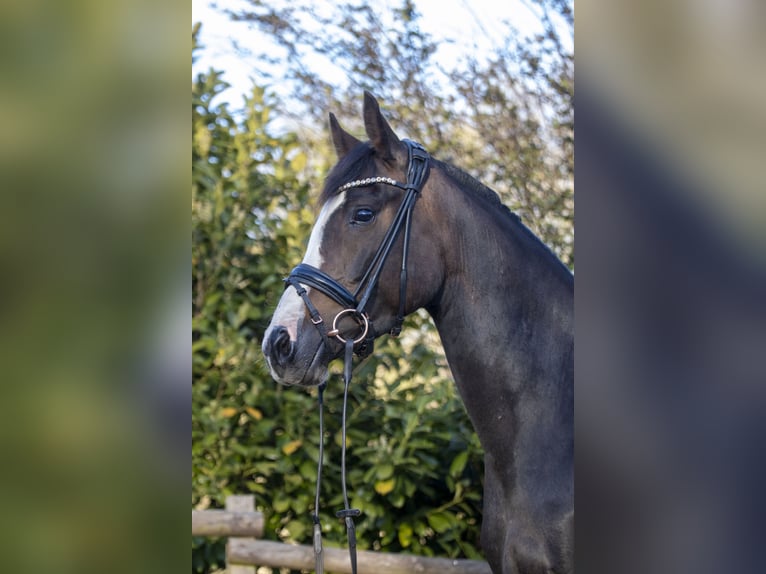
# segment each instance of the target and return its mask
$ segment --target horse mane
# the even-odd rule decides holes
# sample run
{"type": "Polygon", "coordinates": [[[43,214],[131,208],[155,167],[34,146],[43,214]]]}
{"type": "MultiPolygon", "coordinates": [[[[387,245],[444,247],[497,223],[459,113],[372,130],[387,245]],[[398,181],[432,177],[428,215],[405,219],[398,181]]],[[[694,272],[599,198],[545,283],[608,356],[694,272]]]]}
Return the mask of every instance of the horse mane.
{"type": "Polygon", "coordinates": [[[468,190],[475,196],[485,201],[505,215],[517,222],[521,223],[520,217],[501,201],[500,197],[496,192],[467,173],[451,164],[442,161],[434,160],[435,164],[460,187],[468,190]]]}
{"type": "Polygon", "coordinates": [[[326,178],[324,186],[319,198],[319,206],[321,206],[332,197],[337,194],[340,187],[347,182],[359,179],[364,172],[370,165],[373,161],[374,150],[369,142],[365,142],[355,146],[335,165],[326,178]]]}
{"type": "Polygon", "coordinates": [[[431,159],[437,166],[460,188],[489,208],[487,211],[500,222],[502,227],[511,224],[515,230],[519,230],[534,244],[542,248],[542,252],[553,258],[557,264],[565,270],[568,275],[572,273],[547,244],[542,241],[531,229],[524,224],[519,215],[514,212],[502,202],[500,196],[493,190],[462,170],[449,163],[431,159]]]}

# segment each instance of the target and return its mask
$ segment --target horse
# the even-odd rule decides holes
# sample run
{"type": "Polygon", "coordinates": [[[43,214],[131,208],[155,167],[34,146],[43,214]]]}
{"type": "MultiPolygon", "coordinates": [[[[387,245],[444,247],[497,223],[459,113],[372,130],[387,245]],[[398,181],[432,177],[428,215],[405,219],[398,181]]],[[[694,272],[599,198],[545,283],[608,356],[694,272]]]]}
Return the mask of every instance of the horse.
{"type": "Polygon", "coordinates": [[[349,354],[370,355],[376,338],[388,332],[397,335],[404,317],[422,307],[429,313],[437,329],[455,383],[485,453],[485,463],[481,547],[493,574],[573,573],[574,537],[573,320],[574,278],[568,267],[501,202],[497,194],[457,167],[431,157],[420,144],[398,137],[385,118],[374,95],[364,92],[363,117],[367,140],[363,142],[343,129],[333,113],[329,114],[330,131],[338,162],[329,172],[319,199],[320,210],[310,234],[305,257],[291,273],[263,339],[262,349],[273,378],[283,385],[322,386],[328,378],[328,362],[349,354]]]}

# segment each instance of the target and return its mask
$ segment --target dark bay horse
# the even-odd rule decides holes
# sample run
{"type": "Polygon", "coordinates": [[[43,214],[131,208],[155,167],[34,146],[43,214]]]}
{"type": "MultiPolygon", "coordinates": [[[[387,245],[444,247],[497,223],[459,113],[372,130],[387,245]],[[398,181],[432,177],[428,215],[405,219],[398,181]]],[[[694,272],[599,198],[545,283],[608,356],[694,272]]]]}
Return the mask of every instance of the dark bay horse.
{"type": "Polygon", "coordinates": [[[295,268],[264,337],[263,350],[275,381],[288,385],[318,386],[328,378],[328,362],[346,353],[369,354],[376,336],[399,328],[403,316],[425,307],[435,322],[456,384],[485,452],[484,504],[481,545],[494,574],[573,572],[574,537],[573,430],[573,275],[537,237],[486,187],[457,168],[432,158],[416,143],[399,139],[382,115],[375,97],[365,92],[364,121],[368,141],[364,143],[342,129],[331,113],[330,120],[333,144],[340,159],[327,178],[320,200],[321,208],[302,264],[295,268]]]}

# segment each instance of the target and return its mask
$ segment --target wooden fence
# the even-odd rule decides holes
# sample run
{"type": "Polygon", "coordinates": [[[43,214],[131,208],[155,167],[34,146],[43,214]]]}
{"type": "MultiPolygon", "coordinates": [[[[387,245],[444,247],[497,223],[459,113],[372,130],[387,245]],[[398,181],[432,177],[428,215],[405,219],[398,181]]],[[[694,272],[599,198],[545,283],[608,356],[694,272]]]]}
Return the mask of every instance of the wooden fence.
{"type": "MultiPolygon", "coordinates": [[[[225,510],[192,511],[192,536],[228,537],[226,549],[227,574],[255,574],[256,567],[265,566],[277,568],[286,567],[297,570],[315,570],[313,547],[261,540],[264,528],[264,518],[262,513],[255,511],[253,495],[227,496],[225,510]]],[[[482,561],[424,557],[367,551],[358,551],[358,574],[491,574],[488,564],[482,561]]],[[[351,574],[350,560],[347,549],[324,547],[325,571],[339,574],[351,574]]]]}

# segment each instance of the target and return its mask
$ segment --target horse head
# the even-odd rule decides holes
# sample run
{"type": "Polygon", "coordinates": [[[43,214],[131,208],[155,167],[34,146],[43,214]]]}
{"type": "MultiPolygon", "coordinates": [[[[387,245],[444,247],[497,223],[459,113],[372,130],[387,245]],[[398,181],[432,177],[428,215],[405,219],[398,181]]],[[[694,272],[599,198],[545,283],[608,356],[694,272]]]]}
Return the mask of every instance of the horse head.
{"type": "Polygon", "coordinates": [[[352,341],[357,354],[370,354],[374,338],[388,332],[397,334],[404,316],[429,303],[439,290],[444,275],[438,235],[441,226],[432,224],[433,201],[428,192],[433,183],[428,182],[431,159],[418,144],[398,137],[383,116],[375,97],[365,92],[363,118],[368,141],[361,141],[343,129],[331,113],[330,128],[338,162],[329,174],[319,201],[321,208],[311,233],[303,262],[292,271],[263,340],[263,351],[274,379],[282,384],[317,385],[327,380],[327,364],[342,354],[347,341],[352,341]]]}

